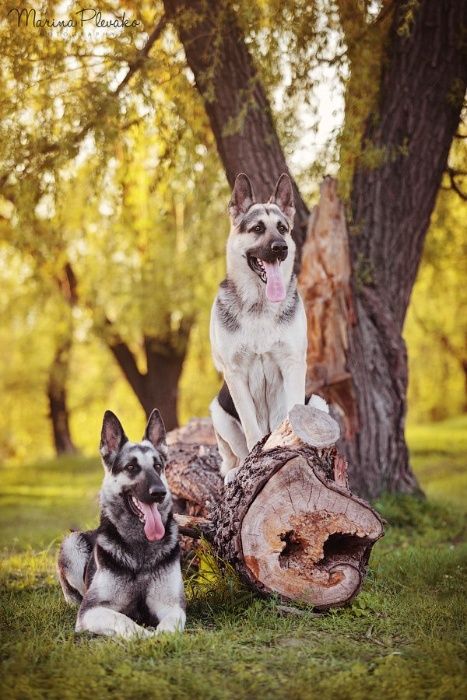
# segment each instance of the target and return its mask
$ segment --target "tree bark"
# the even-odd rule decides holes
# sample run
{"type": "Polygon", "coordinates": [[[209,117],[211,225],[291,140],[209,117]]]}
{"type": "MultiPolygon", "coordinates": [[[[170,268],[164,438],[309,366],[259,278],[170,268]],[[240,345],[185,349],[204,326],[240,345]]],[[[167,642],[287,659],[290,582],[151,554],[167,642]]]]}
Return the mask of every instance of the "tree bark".
{"type": "Polygon", "coordinates": [[[398,327],[402,327],[421,256],[425,237],[452,141],[458,125],[467,82],[467,58],[464,32],[467,21],[467,3],[463,0],[452,2],[448,0],[423,0],[414,11],[414,18],[408,37],[399,31],[406,8],[406,2],[398,2],[391,29],[387,61],[383,68],[378,104],[374,113],[369,117],[363,139],[364,151],[375,150],[382,155],[378,167],[357,166],[352,187],[351,210],[355,236],[351,237],[351,258],[358,274],[359,260],[369,265],[373,288],[377,289],[379,297],[398,327]]]}
{"type": "MultiPolygon", "coordinates": [[[[168,431],[178,426],[177,408],[178,404],[178,386],[186,354],[188,335],[183,339],[183,345],[182,349],[176,349],[172,344],[159,341],[155,338],[145,337],[144,342],[147,364],[147,370],[145,382],[145,392],[142,398],[142,403],[148,416],[154,407],[159,407],[168,431]]],[[[181,330],[179,338],[183,336],[181,330]]]]}
{"type": "MultiPolygon", "coordinates": [[[[351,484],[362,495],[374,497],[385,491],[418,492],[418,485],[410,468],[404,434],[407,379],[407,353],[401,334],[408,302],[420,260],[424,240],[450,146],[457,127],[466,81],[465,41],[461,35],[467,19],[465,1],[425,0],[417,3],[408,32],[400,30],[407,15],[407,4],[400,0],[395,5],[375,108],[368,117],[363,138],[364,156],[357,165],[351,187],[351,234],[345,244],[349,258],[347,277],[340,285],[339,304],[333,299],[336,329],[343,322],[344,347],[336,349],[341,376],[336,373],[329,352],[321,366],[322,376],[318,382],[314,367],[309,367],[309,382],[332,401],[336,414],[342,416],[345,428],[340,445],[350,462],[351,484]]],[[[222,162],[230,184],[239,170],[259,175],[269,188],[279,172],[288,169],[274,127],[271,111],[237,20],[228,3],[205,3],[182,0],[165,0],[165,9],[177,28],[199,91],[204,100],[222,162]]],[[[303,224],[307,209],[295,187],[298,214],[295,235],[300,252],[304,239],[303,224]]],[[[308,281],[311,288],[323,279],[330,290],[333,286],[332,265],[321,270],[322,277],[308,281]]],[[[342,250],[343,240],[336,241],[342,250]]]]}
{"type": "Polygon", "coordinates": [[[223,481],[219,471],[220,460],[211,419],[192,419],[188,424],[180,428],[171,430],[167,435],[167,441],[169,448],[169,455],[166,467],[166,473],[174,501],[174,508],[181,536],[181,544],[183,552],[190,552],[194,546],[193,537],[206,536],[212,540],[213,532],[213,523],[207,519],[214,505],[221,496],[223,488],[223,481]]]}
{"type": "Polygon", "coordinates": [[[68,454],[73,454],[77,452],[76,448],[73,442],[69,425],[69,417],[67,401],[67,383],[69,371],[69,360],[72,343],[71,337],[65,337],[59,344],[54,355],[54,357],[49,369],[49,375],[47,387],[47,394],[49,406],[49,415],[51,420],[55,450],[57,455],[68,454]]]}
{"type": "Polygon", "coordinates": [[[384,490],[410,492],[418,488],[410,467],[404,435],[407,382],[407,353],[401,334],[408,304],[423,250],[423,244],[452,141],[458,124],[467,80],[467,61],[461,31],[467,21],[467,2],[425,0],[416,7],[413,22],[407,37],[400,29],[406,7],[403,1],[397,5],[390,34],[387,60],[384,64],[377,108],[368,119],[363,139],[363,157],[355,172],[352,185],[350,253],[357,323],[350,327],[347,366],[351,372],[360,429],[352,433],[346,443],[345,452],[353,467],[352,482],[359,492],[374,497],[384,490]],[[365,151],[370,149],[382,155],[377,167],[364,166],[365,151]]]}
{"type": "MultiPolygon", "coordinates": [[[[226,0],[211,3],[198,0],[163,0],[167,15],[175,25],[184,47],[187,61],[194,75],[197,88],[202,96],[229,184],[233,187],[236,175],[243,171],[252,176],[256,197],[264,201],[268,200],[281,173],[289,171],[273,121],[271,109],[252,57],[246,45],[231,3],[226,0]]],[[[299,252],[305,237],[309,211],[292,177],[296,210],[295,224],[293,234],[299,252]]]]}
{"type": "Polygon", "coordinates": [[[71,267],[67,262],[55,279],[56,284],[66,305],[65,312],[65,328],[60,334],[57,340],[54,356],[50,366],[47,387],[47,395],[49,407],[49,416],[51,421],[55,451],[57,455],[68,454],[75,454],[77,450],[72,439],[69,422],[69,415],[67,395],[67,386],[69,375],[70,358],[73,340],[73,318],[72,313],[77,301],[77,282],[71,267]]]}
{"type": "Polygon", "coordinates": [[[356,292],[349,250],[349,238],[343,204],[337,196],[337,182],[328,177],[322,184],[320,201],[312,213],[307,239],[304,245],[299,283],[308,319],[307,393],[320,392],[332,406],[333,413],[341,425],[342,437],[337,446],[349,462],[349,477],[352,488],[359,494],[373,498],[383,491],[416,492],[420,489],[410,468],[404,436],[405,402],[407,379],[407,357],[400,331],[372,288],[363,286],[356,292]]]}
{"type": "Polygon", "coordinates": [[[147,417],[156,406],[163,416],[166,429],[171,430],[178,426],[177,410],[178,406],[178,386],[186,354],[191,324],[185,324],[179,332],[176,344],[169,340],[164,341],[152,336],[144,336],[144,346],[147,370],[143,373],[138,367],[135,356],[129,347],[114,330],[111,323],[107,321],[104,336],[106,343],[145,412],[147,417]]]}

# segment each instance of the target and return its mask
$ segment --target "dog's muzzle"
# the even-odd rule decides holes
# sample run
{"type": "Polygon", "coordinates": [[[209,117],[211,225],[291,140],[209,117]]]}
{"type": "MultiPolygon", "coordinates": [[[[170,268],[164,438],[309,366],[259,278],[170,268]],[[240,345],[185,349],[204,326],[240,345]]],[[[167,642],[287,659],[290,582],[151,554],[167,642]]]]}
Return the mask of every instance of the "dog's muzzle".
{"type": "Polygon", "coordinates": [[[278,260],[283,261],[287,258],[288,252],[288,247],[285,241],[279,240],[281,241],[274,241],[271,245],[271,253],[274,259],[274,260],[278,260]]]}
{"type": "Polygon", "coordinates": [[[288,247],[286,242],[280,239],[273,239],[270,243],[252,248],[247,253],[247,261],[251,270],[256,273],[264,284],[266,284],[266,296],[270,302],[279,302],[284,300],[286,296],[286,290],[281,264],[287,257],[288,253],[288,247]]]}
{"type": "Polygon", "coordinates": [[[267,278],[265,264],[272,264],[284,262],[288,255],[288,247],[284,240],[277,241],[275,240],[268,246],[264,246],[250,249],[247,253],[247,261],[249,266],[261,279],[266,284],[267,278]]]}
{"type": "Polygon", "coordinates": [[[167,495],[167,492],[164,486],[152,485],[148,490],[149,500],[152,502],[162,503],[167,495]]]}
{"type": "MultiPolygon", "coordinates": [[[[165,527],[162,521],[162,518],[157,506],[156,501],[147,502],[147,500],[142,501],[133,494],[129,494],[127,498],[130,511],[135,515],[142,524],[146,538],[152,542],[160,540],[165,536],[165,527]]],[[[165,496],[166,492],[164,489],[164,496],[158,493],[158,497],[162,501],[165,496]]]]}

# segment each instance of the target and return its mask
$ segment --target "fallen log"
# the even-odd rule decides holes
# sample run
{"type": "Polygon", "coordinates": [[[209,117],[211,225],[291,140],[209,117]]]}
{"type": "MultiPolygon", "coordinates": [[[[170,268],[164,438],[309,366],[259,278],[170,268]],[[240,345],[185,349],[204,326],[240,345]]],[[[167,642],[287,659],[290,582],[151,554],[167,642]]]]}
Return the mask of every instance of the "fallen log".
{"type": "Polygon", "coordinates": [[[339,436],[338,425],[329,414],[309,406],[296,405],[277,429],[255,446],[232,483],[225,488],[213,479],[213,464],[218,457],[212,445],[193,445],[184,471],[180,443],[172,444],[169,449],[168,480],[176,496],[196,492],[196,497],[209,500],[209,505],[198,503],[190,507],[194,513],[176,516],[184,534],[203,535],[211,541],[216,554],[232,565],[247,584],[262,595],[277,594],[285,601],[304,601],[319,609],[345,604],[357,594],[363,582],[372,545],[383,535],[382,519],[367,503],[351,494],[346,477],[346,464],[334,446],[339,436]],[[208,481],[203,480],[204,457],[193,451],[209,449],[206,458],[208,481]],[[190,483],[194,477],[197,481],[196,488],[190,483]]]}

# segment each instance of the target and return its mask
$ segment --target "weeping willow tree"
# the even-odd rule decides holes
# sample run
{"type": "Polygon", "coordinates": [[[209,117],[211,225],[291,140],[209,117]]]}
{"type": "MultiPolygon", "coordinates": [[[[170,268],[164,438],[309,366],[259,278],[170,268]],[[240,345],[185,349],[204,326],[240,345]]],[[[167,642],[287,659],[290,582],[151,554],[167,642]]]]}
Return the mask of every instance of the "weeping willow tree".
{"type": "MultiPolygon", "coordinates": [[[[164,16],[155,19],[152,5],[130,7],[139,22],[139,32],[127,33],[100,33],[97,43],[79,25],[71,32],[52,32],[11,16],[8,30],[1,33],[6,65],[2,78],[5,97],[0,180],[5,211],[2,240],[23,255],[58,295],[63,328],[52,354],[47,386],[56,452],[73,450],[68,420],[67,393],[74,330],[73,315],[80,314],[89,319],[88,327],[104,342],[146,414],[159,405],[169,430],[178,424],[179,384],[192,330],[206,323],[206,302],[214,292],[223,243],[217,232],[216,218],[227,194],[207,121],[200,99],[193,95],[183,70],[185,62],[160,42],[166,23],[164,16]],[[149,50],[159,41],[157,58],[149,58],[149,50]]],[[[48,7],[49,16],[59,16],[71,9],[53,1],[48,7]]],[[[111,4],[102,3],[103,12],[112,10],[111,4]]]]}

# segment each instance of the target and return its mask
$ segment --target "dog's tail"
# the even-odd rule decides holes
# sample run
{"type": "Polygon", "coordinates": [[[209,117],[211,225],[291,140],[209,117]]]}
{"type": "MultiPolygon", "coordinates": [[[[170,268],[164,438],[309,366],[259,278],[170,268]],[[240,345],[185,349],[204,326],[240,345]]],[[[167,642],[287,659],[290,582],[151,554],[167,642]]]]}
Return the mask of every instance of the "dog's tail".
{"type": "Polygon", "coordinates": [[[306,402],[310,406],[323,411],[329,414],[329,407],[327,403],[323,398],[316,394],[312,394],[306,402]]]}

